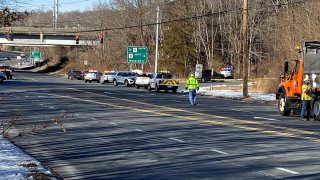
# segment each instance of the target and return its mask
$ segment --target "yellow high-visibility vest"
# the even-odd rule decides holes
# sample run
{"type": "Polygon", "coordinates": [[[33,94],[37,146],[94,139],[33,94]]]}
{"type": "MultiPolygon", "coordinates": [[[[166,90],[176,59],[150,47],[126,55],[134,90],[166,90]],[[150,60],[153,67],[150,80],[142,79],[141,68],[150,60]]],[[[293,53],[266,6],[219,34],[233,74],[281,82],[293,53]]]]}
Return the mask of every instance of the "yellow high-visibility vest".
{"type": "Polygon", "coordinates": [[[302,91],[301,100],[310,100],[313,98],[310,96],[306,93],[305,92],[305,91],[308,87],[308,85],[304,84],[302,87],[302,91]]]}
{"type": "Polygon", "coordinates": [[[199,87],[198,82],[194,77],[189,77],[187,81],[186,86],[188,90],[194,90],[198,88],[199,87]]]}

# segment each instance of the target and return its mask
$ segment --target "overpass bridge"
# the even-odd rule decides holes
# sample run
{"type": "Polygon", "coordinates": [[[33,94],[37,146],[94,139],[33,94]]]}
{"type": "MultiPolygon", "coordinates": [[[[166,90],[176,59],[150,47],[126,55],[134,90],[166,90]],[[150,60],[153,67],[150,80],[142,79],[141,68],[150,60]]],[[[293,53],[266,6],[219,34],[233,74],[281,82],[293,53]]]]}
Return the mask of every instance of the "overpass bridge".
{"type": "Polygon", "coordinates": [[[72,29],[46,28],[20,27],[4,27],[0,29],[0,45],[7,46],[95,46],[100,44],[100,40],[99,40],[98,36],[93,33],[83,33],[79,34],[79,40],[76,44],[76,35],[78,35],[77,31],[72,29]]]}

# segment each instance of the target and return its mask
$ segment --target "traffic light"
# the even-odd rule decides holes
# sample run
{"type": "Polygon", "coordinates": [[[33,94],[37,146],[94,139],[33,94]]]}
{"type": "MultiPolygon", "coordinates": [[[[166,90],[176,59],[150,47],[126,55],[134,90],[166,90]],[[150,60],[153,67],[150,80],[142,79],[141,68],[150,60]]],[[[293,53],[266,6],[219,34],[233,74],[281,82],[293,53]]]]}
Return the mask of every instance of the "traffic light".
{"type": "Polygon", "coordinates": [[[75,35],[76,44],[79,44],[79,40],[80,36],[78,33],[77,35],[75,35]]]}
{"type": "Polygon", "coordinates": [[[9,41],[13,41],[14,37],[12,30],[9,30],[6,34],[6,39],[9,41]]]}

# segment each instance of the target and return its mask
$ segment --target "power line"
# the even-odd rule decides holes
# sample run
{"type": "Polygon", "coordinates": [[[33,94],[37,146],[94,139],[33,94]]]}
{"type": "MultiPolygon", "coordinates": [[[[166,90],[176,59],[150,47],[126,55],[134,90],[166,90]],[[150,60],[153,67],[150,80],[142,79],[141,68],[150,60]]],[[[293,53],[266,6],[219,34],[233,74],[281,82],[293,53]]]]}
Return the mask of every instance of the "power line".
{"type": "MultiPolygon", "coordinates": [[[[128,26],[119,27],[111,28],[104,28],[88,30],[72,31],[61,31],[61,33],[70,33],[74,32],[75,33],[79,33],[84,32],[82,33],[94,32],[107,31],[120,30],[136,28],[140,28],[141,26],[145,27],[146,26],[153,26],[159,24],[166,24],[170,23],[183,21],[200,19],[200,18],[216,16],[218,15],[225,14],[232,12],[242,12],[242,8],[236,8],[236,9],[221,11],[217,12],[213,12],[201,15],[197,15],[185,17],[180,18],[171,20],[164,21],[157,23],[151,23],[128,26]]],[[[277,6],[288,5],[293,5],[303,3],[309,1],[315,1],[313,0],[299,0],[301,1],[297,1],[290,3],[284,3],[276,5],[272,5],[264,7],[263,8],[273,7],[277,6]]],[[[250,9],[251,8],[247,9],[250,10],[250,9]]]]}
{"type": "MultiPolygon", "coordinates": [[[[110,28],[103,28],[87,30],[64,31],[60,31],[60,33],[81,33],[96,32],[105,31],[122,30],[126,29],[139,28],[147,26],[154,26],[158,24],[166,24],[176,22],[192,20],[200,19],[206,17],[210,17],[228,13],[233,12],[239,13],[242,12],[242,8],[236,8],[236,9],[221,11],[217,12],[213,12],[201,15],[197,15],[179,18],[178,19],[168,20],[157,23],[151,23],[135,25],[130,26],[126,26],[110,28]]],[[[275,7],[279,7],[284,5],[288,6],[289,5],[293,5],[303,3],[310,1],[315,1],[313,0],[299,0],[301,1],[297,1],[289,3],[284,3],[275,5],[265,6],[260,8],[260,10],[262,9],[275,7]]],[[[68,22],[72,22],[77,23],[85,21],[83,20],[79,21],[75,20],[71,20],[73,21],[65,21],[68,22]]],[[[251,8],[247,9],[250,10],[250,9],[251,8]]]]}

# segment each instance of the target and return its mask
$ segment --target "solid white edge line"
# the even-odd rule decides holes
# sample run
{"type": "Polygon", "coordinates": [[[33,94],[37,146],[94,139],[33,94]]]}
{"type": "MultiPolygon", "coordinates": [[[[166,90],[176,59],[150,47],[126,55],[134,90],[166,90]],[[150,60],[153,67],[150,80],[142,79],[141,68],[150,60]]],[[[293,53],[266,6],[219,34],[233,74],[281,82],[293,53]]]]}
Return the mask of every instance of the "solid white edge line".
{"type": "Polygon", "coordinates": [[[171,140],[177,141],[181,143],[184,143],[185,141],[175,138],[168,138],[171,140]]]}
{"type": "Polygon", "coordinates": [[[226,154],[224,155],[228,154],[229,154],[229,153],[221,151],[216,149],[212,149],[211,151],[216,152],[222,154],[226,154]]]}
{"type": "Polygon", "coordinates": [[[109,124],[117,126],[117,124],[115,123],[111,123],[109,124]]]}
{"type": "Polygon", "coordinates": [[[139,129],[135,129],[135,130],[141,132],[145,132],[143,130],[139,129]]]}
{"type": "Polygon", "coordinates": [[[280,120],[270,118],[260,117],[252,117],[255,119],[260,119],[274,121],[278,121],[280,120]]]}
{"type": "Polygon", "coordinates": [[[293,174],[299,174],[301,173],[297,172],[284,168],[278,167],[276,169],[287,172],[293,174]]]}

